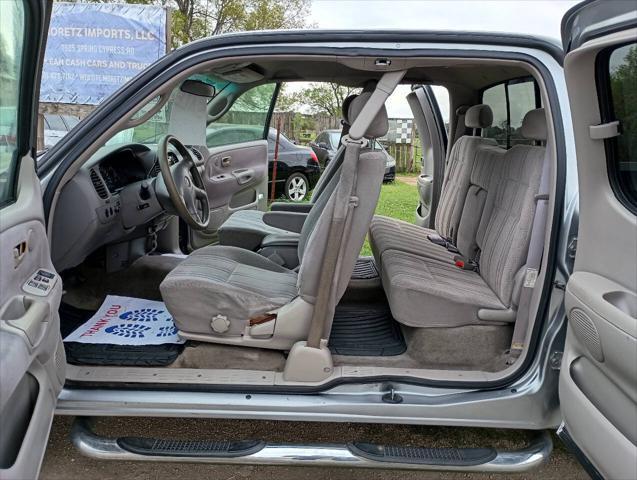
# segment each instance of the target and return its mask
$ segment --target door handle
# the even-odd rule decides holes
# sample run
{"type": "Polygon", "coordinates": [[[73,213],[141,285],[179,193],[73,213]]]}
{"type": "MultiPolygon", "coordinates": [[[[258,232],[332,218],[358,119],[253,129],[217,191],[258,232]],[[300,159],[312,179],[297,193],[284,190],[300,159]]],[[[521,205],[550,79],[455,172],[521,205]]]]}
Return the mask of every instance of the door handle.
{"type": "Polygon", "coordinates": [[[240,186],[251,181],[254,176],[254,170],[252,169],[240,169],[232,172],[233,175],[236,179],[240,186]]]}
{"type": "Polygon", "coordinates": [[[229,167],[231,164],[232,157],[230,156],[225,156],[221,158],[221,166],[224,167],[229,167]]]}

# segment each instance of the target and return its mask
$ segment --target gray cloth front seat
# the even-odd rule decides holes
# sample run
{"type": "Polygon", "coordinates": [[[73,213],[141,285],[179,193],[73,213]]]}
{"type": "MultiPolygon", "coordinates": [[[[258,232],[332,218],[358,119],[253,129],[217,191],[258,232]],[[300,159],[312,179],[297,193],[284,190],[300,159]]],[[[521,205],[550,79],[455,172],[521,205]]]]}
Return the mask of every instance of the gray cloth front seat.
{"type": "MultiPolygon", "coordinates": [[[[288,270],[255,252],[231,246],[209,246],[195,251],[166,276],[160,287],[164,303],[173,316],[181,336],[195,340],[283,349],[288,349],[297,341],[306,337],[318,293],[319,281],[336,198],[335,191],[341,177],[336,171],[304,223],[299,239],[298,253],[301,262],[298,271],[288,270]],[[277,318],[265,320],[262,316],[277,310],[277,318]]],[[[335,301],[339,300],[346,288],[363,243],[377,203],[384,173],[384,156],[382,152],[361,149],[356,174],[356,185],[352,197],[358,199],[350,214],[340,250],[340,257],[335,277],[335,301]]],[[[365,138],[375,138],[385,135],[389,126],[384,105],[366,131],[365,138]]],[[[352,102],[349,109],[350,119],[354,120],[370,97],[370,93],[363,93],[352,102]]]]}
{"type": "MultiPolygon", "coordinates": [[[[241,210],[232,214],[218,229],[219,243],[223,245],[235,246],[255,251],[261,244],[264,238],[269,235],[284,235],[290,237],[296,236],[300,233],[268,224],[264,218],[265,212],[257,210],[241,210]]],[[[311,199],[308,205],[310,209],[317,203],[331,180],[342,164],[344,156],[344,149],[341,145],[332,162],[329,163],[321,175],[313,190],[311,199]]],[[[354,94],[349,96],[343,101],[342,112],[343,133],[347,133],[351,124],[348,111],[351,103],[358,95],[354,94]]],[[[300,204],[291,204],[292,207],[300,204]]]]}

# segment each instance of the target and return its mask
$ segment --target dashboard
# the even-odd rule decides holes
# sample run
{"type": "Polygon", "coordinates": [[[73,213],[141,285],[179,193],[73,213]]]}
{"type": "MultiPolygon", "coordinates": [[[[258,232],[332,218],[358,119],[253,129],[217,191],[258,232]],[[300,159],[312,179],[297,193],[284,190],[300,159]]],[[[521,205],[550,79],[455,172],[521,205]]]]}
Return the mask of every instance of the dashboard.
{"type": "Polygon", "coordinates": [[[132,148],[126,148],[111,155],[102,161],[98,166],[99,172],[110,194],[117,193],[125,186],[135,182],[143,180],[149,177],[151,172],[144,166],[143,159],[138,157],[132,148]]]}
{"type": "MultiPolygon", "coordinates": [[[[128,242],[136,237],[145,242],[149,231],[157,231],[163,228],[170,217],[156,196],[154,185],[160,170],[155,145],[130,144],[103,147],[93,155],[64,187],[60,194],[58,208],[66,214],[56,216],[52,226],[52,251],[54,264],[59,271],[78,265],[91,253],[102,246],[107,245],[107,262],[111,246],[117,247],[118,242],[128,242]]],[[[196,161],[201,161],[208,153],[189,147],[191,153],[196,161]]],[[[169,165],[175,165],[179,160],[176,152],[168,150],[169,165]]],[[[121,257],[126,257],[120,252],[116,252],[121,257]]]]}

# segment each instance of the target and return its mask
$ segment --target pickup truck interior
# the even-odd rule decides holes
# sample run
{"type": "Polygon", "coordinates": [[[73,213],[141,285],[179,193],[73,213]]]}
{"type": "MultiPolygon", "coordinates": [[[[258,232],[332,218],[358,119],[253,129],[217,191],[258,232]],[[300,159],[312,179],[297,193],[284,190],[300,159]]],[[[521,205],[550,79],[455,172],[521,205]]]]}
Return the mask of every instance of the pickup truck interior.
{"type": "Polygon", "coordinates": [[[98,309],[108,294],[165,302],[184,345],[129,347],[67,343],[67,382],[119,382],[212,385],[323,385],[335,380],[398,376],[416,381],[496,380],[516,370],[529,352],[544,282],[554,198],[556,162],[551,106],[542,75],[531,65],[518,60],[467,58],[402,58],[390,72],[375,66],[375,58],[298,57],[294,59],[267,57],[201,65],[157,91],[72,166],[58,189],[49,224],[53,263],[63,280],[64,291],[60,313],[63,338],[73,331],[98,309]],[[300,81],[329,81],[361,89],[343,103],[343,145],[322,174],[308,203],[267,202],[268,161],[266,136],[277,94],[277,83],[300,81]],[[407,98],[422,139],[432,137],[425,132],[435,127],[443,141],[423,162],[423,179],[430,185],[417,213],[428,208],[426,223],[415,224],[374,214],[384,176],[384,156],[366,145],[389,130],[385,100],[399,84],[412,86],[407,98]],[[206,145],[206,132],[238,123],[243,103],[255,105],[249,128],[220,145],[206,145]],[[449,91],[451,115],[437,126],[431,124],[431,105],[422,100],[428,85],[441,85],[449,91]],[[359,256],[366,237],[374,256],[359,256]]]}

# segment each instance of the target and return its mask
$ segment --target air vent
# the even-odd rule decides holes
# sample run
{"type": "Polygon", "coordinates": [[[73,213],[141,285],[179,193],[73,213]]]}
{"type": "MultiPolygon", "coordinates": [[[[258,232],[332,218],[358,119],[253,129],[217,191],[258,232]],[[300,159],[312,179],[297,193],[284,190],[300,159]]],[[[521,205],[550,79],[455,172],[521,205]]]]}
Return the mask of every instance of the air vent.
{"type": "Polygon", "coordinates": [[[95,170],[91,169],[90,172],[90,177],[94,187],[96,191],[100,198],[104,199],[108,198],[108,192],[106,187],[104,183],[100,177],[95,170]]]}

